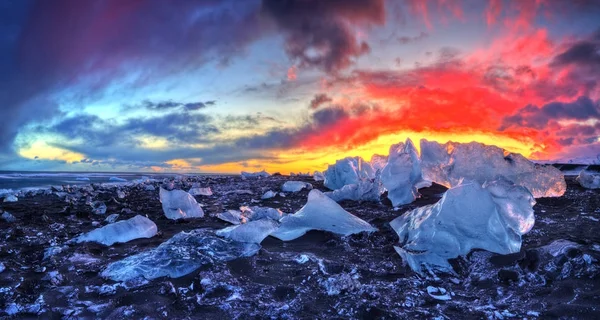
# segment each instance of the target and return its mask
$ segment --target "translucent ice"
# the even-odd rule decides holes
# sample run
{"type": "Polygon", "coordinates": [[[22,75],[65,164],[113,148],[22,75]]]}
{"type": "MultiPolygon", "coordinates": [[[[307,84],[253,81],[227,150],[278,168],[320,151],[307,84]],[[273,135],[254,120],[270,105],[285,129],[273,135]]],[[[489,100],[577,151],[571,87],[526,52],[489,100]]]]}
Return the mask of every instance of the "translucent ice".
{"type": "Polygon", "coordinates": [[[3,201],[6,202],[17,202],[18,200],[18,199],[15,195],[11,194],[9,194],[5,196],[3,201]]]}
{"type": "Polygon", "coordinates": [[[377,230],[368,223],[346,211],[334,201],[326,196],[318,190],[314,189],[309,193],[307,203],[299,211],[292,215],[287,215],[280,220],[281,224],[279,228],[270,235],[285,241],[293,240],[303,235],[308,231],[313,230],[320,230],[327,231],[343,235],[348,235],[365,231],[370,232],[377,230]]]}
{"type": "Polygon", "coordinates": [[[270,176],[270,174],[263,170],[264,171],[256,172],[252,172],[254,173],[242,171],[241,174],[242,178],[265,178],[270,176]]]}
{"type": "Polygon", "coordinates": [[[265,218],[273,220],[280,220],[283,215],[284,215],[282,211],[278,209],[267,207],[252,206],[251,207],[244,206],[240,208],[242,215],[246,220],[251,221],[259,220],[265,218]]]}
{"type": "Polygon", "coordinates": [[[519,154],[510,153],[496,146],[489,146],[474,142],[464,144],[451,142],[440,144],[422,139],[421,144],[421,163],[424,178],[449,187],[458,185],[462,179],[473,180],[481,183],[494,180],[499,176],[503,176],[518,185],[526,187],[536,197],[555,197],[562,196],[566,189],[566,183],[560,170],[552,166],[536,164],[519,154]]]}
{"type": "Polygon", "coordinates": [[[196,196],[200,195],[205,196],[209,196],[213,195],[212,191],[210,187],[202,188],[196,187],[190,189],[189,192],[192,196],[196,196]]]}
{"type": "Polygon", "coordinates": [[[448,190],[437,203],[412,210],[393,220],[390,224],[400,237],[400,246],[395,248],[412,269],[420,273],[426,268],[451,272],[452,268],[447,260],[466,254],[473,249],[482,249],[501,254],[517,253],[521,246],[521,236],[531,230],[535,220],[533,212],[534,198],[525,187],[515,185],[506,179],[492,181],[481,186],[478,182],[466,182],[448,190]]]}
{"type": "Polygon", "coordinates": [[[341,189],[344,185],[357,184],[360,178],[374,178],[375,172],[369,162],[365,162],[361,157],[349,157],[335,161],[337,162],[333,165],[329,165],[327,170],[324,173],[324,185],[331,190],[341,189]]]}
{"type": "Polygon", "coordinates": [[[244,219],[246,218],[244,217],[243,217],[241,212],[237,210],[228,210],[228,211],[221,213],[217,214],[217,218],[221,219],[222,220],[233,224],[238,225],[242,223],[245,223],[244,219]]]}
{"type": "Polygon", "coordinates": [[[418,189],[430,185],[423,180],[419,156],[411,140],[407,139],[405,143],[394,144],[390,148],[388,161],[381,174],[381,180],[383,185],[388,191],[388,197],[394,206],[404,205],[413,202],[419,196],[418,189]]]}
{"type": "Polygon", "coordinates": [[[276,193],[273,191],[270,190],[266,192],[262,195],[261,199],[268,199],[272,198],[276,196],[276,193]]]}
{"type": "Polygon", "coordinates": [[[95,214],[99,215],[103,215],[106,213],[107,207],[104,202],[99,201],[95,201],[90,204],[90,205],[92,208],[92,212],[95,214]]]}
{"type": "Polygon", "coordinates": [[[260,245],[252,243],[244,243],[218,237],[209,231],[198,229],[187,232],[180,232],[167,241],[155,248],[126,258],[111,264],[100,274],[104,277],[117,281],[125,281],[139,277],[143,277],[149,280],[165,276],[176,278],[186,275],[204,265],[213,265],[242,257],[252,256],[259,251],[260,245]]]}
{"type": "Polygon", "coordinates": [[[110,176],[109,181],[118,182],[125,182],[128,180],[118,177],[111,177],[110,176]]]}
{"type": "Polygon", "coordinates": [[[1,216],[1,218],[5,221],[9,223],[11,223],[16,221],[16,219],[13,215],[8,212],[4,211],[1,216]]]}
{"type": "Polygon", "coordinates": [[[282,189],[282,191],[287,192],[298,192],[305,188],[312,189],[312,185],[309,185],[311,184],[300,181],[287,181],[283,184],[282,189]]]}
{"type": "Polygon", "coordinates": [[[195,218],[203,217],[204,213],[201,207],[189,193],[182,190],[176,190],[168,191],[162,188],[160,188],[159,194],[165,216],[170,219],[195,218]]]}
{"type": "Polygon", "coordinates": [[[340,189],[335,190],[331,192],[326,192],[325,195],[337,202],[344,200],[379,202],[383,189],[380,178],[380,171],[377,171],[376,177],[374,179],[360,178],[358,184],[345,185],[340,189]]]}
{"type": "Polygon", "coordinates": [[[325,178],[322,172],[318,171],[314,171],[313,175],[313,179],[316,181],[323,181],[325,178]]]}
{"type": "Polygon", "coordinates": [[[582,187],[589,189],[599,189],[600,187],[600,173],[596,172],[590,172],[585,169],[581,171],[576,179],[582,187]]]}
{"type": "Polygon", "coordinates": [[[388,156],[381,155],[377,154],[374,154],[371,158],[371,159],[370,163],[374,170],[381,170],[384,168],[388,161],[388,156]]]}
{"type": "Polygon", "coordinates": [[[123,243],[140,238],[150,238],[157,234],[157,227],[155,223],[149,219],[140,215],[136,215],[136,216],[127,220],[122,220],[91,231],[76,238],[75,239],[76,242],[97,242],[109,246],[115,243],[123,243]]]}
{"type": "Polygon", "coordinates": [[[225,228],[217,231],[216,234],[225,238],[241,242],[255,243],[259,244],[261,242],[270,234],[278,228],[279,223],[270,219],[259,219],[261,220],[251,221],[246,223],[225,228]]]}

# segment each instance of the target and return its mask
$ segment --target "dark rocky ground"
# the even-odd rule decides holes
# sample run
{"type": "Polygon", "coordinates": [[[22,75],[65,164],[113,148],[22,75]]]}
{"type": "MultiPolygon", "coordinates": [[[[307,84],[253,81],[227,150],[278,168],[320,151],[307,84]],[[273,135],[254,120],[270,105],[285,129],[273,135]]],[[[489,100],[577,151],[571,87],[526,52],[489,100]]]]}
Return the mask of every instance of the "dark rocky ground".
{"type": "Polygon", "coordinates": [[[176,182],[176,187],[187,187],[193,180],[213,189],[214,195],[195,197],[204,207],[206,218],[186,221],[174,221],[164,218],[157,191],[144,191],[144,186],[123,188],[128,196],[118,200],[115,188],[94,187],[87,192],[106,203],[108,210],[105,216],[93,214],[90,206],[85,204],[85,194],[68,203],[53,194],[24,197],[13,203],[1,203],[0,208],[12,214],[17,220],[10,223],[0,219],[0,261],[6,268],[0,275],[0,318],[125,318],[168,319],[191,318],[209,319],[298,318],[388,318],[472,319],[549,318],[599,319],[600,312],[600,190],[583,190],[568,176],[568,192],[561,198],[538,199],[535,207],[536,225],[524,238],[521,253],[505,256],[478,251],[453,261],[457,274],[420,277],[405,266],[392,247],[399,239],[387,223],[409,209],[436,202],[446,188],[437,185],[421,190],[423,197],[395,211],[389,203],[375,204],[347,201],[340,203],[345,209],[376,226],[380,232],[354,235],[344,238],[324,232],[311,232],[295,241],[283,242],[273,238],[266,238],[258,255],[218,265],[209,265],[178,279],[163,278],[119,283],[103,279],[98,275],[109,263],[158,245],[179,232],[199,228],[218,229],[229,225],[214,217],[218,213],[244,205],[257,205],[273,207],[292,213],[304,205],[308,191],[257,202],[266,190],[279,190],[284,181],[304,179],[323,191],[323,184],[307,178],[278,176],[257,180],[243,180],[239,177],[205,176],[176,182]],[[158,225],[159,234],[155,237],[107,247],[90,243],[63,246],[65,242],[91,229],[111,213],[119,213],[122,220],[138,214],[146,215],[158,225]],[[54,245],[65,249],[44,260],[44,250],[54,245]],[[445,289],[448,300],[439,300],[427,293],[433,290],[445,289]],[[224,194],[234,189],[249,189],[255,194],[224,194]]]}

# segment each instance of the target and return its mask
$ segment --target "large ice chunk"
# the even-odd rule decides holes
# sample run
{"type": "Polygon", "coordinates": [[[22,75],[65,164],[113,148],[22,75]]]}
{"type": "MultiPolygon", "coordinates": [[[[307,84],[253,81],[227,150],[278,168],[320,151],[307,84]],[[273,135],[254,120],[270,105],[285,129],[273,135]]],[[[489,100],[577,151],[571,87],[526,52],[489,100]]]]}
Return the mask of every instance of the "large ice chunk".
{"type": "Polygon", "coordinates": [[[259,219],[261,220],[251,221],[246,223],[225,228],[217,231],[216,234],[225,238],[241,242],[255,243],[259,244],[270,234],[278,228],[279,223],[270,219],[259,219]]]}
{"type": "Polygon", "coordinates": [[[149,280],[165,276],[176,278],[186,275],[204,265],[212,265],[242,257],[252,256],[259,251],[260,245],[253,243],[244,243],[218,237],[211,232],[206,230],[197,229],[189,232],[180,232],[167,241],[155,248],[126,258],[111,264],[100,274],[104,277],[117,281],[125,281],[139,277],[143,277],[149,280]]]}
{"type": "Polygon", "coordinates": [[[155,223],[149,219],[140,215],[136,215],[136,216],[127,220],[119,221],[91,231],[74,239],[77,242],[97,242],[109,246],[115,243],[123,243],[140,238],[150,238],[157,234],[157,227],[155,223]]]}
{"type": "Polygon", "coordinates": [[[309,183],[304,182],[300,181],[287,181],[283,184],[282,189],[282,191],[287,192],[298,192],[305,188],[312,189],[312,185],[309,183]]]}
{"type": "Polygon", "coordinates": [[[535,164],[519,154],[510,153],[496,146],[488,146],[480,143],[474,142],[464,144],[451,142],[440,144],[422,139],[421,144],[421,164],[424,178],[449,187],[457,186],[462,179],[473,180],[481,183],[494,180],[499,176],[503,176],[518,185],[526,187],[536,197],[555,197],[562,196],[566,189],[566,183],[563,174],[554,166],[535,164]]]}
{"type": "Polygon", "coordinates": [[[383,169],[381,175],[381,180],[383,185],[388,191],[388,197],[391,201],[393,206],[403,205],[413,202],[419,196],[418,189],[430,185],[427,181],[423,180],[419,156],[411,140],[407,139],[405,143],[391,145],[387,164],[383,169]]]}
{"type": "Polygon", "coordinates": [[[243,179],[252,178],[265,178],[270,176],[270,174],[263,170],[264,171],[256,172],[247,172],[243,171],[242,170],[241,175],[243,179]]]}
{"type": "Polygon", "coordinates": [[[451,272],[452,268],[447,260],[466,254],[473,249],[482,249],[501,254],[517,253],[521,246],[521,236],[531,230],[535,221],[533,207],[535,200],[529,191],[524,187],[515,185],[503,178],[482,185],[477,182],[465,182],[448,190],[436,204],[418,208],[408,212],[390,222],[391,227],[396,231],[400,239],[400,246],[395,248],[412,269],[420,273],[426,268],[451,272]]]}
{"type": "Polygon", "coordinates": [[[280,220],[281,224],[279,228],[270,235],[285,241],[293,240],[303,235],[308,231],[313,230],[318,230],[327,231],[343,235],[348,235],[365,231],[370,232],[378,230],[368,223],[346,211],[334,201],[326,196],[318,190],[314,189],[309,193],[307,203],[299,211],[292,215],[287,215],[280,220]]]}
{"type": "Polygon", "coordinates": [[[182,190],[176,190],[168,191],[162,188],[160,188],[159,194],[162,207],[166,217],[174,220],[184,218],[198,218],[204,216],[204,212],[192,195],[182,190]]]}
{"type": "Polygon", "coordinates": [[[589,189],[600,189],[600,173],[596,172],[596,173],[588,171],[585,169],[581,171],[576,179],[582,187],[589,189]]]}
{"type": "Polygon", "coordinates": [[[348,157],[336,161],[335,165],[329,165],[327,170],[323,173],[324,177],[324,185],[331,190],[341,189],[344,185],[357,184],[361,178],[374,178],[375,172],[370,163],[365,161],[360,157],[348,157]]]}
{"type": "Polygon", "coordinates": [[[362,178],[359,180],[358,184],[354,184],[346,185],[339,189],[329,192],[325,192],[325,195],[337,202],[344,200],[361,201],[380,202],[380,197],[383,192],[383,188],[380,177],[380,172],[378,169],[374,179],[362,178]]]}

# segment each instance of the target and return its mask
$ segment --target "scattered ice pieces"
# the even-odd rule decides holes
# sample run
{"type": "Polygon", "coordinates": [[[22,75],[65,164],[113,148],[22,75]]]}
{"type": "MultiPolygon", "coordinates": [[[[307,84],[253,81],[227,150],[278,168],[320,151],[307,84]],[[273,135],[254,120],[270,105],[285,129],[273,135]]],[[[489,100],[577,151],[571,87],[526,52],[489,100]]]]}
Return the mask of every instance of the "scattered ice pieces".
{"type": "Polygon", "coordinates": [[[213,194],[213,193],[210,187],[202,188],[198,187],[194,187],[189,190],[189,193],[193,196],[200,196],[198,195],[205,196],[212,196],[213,194]]]}
{"type": "Polygon", "coordinates": [[[118,177],[113,177],[115,176],[111,177],[110,176],[109,181],[118,182],[125,182],[128,180],[118,177]]]}
{"type": "Polygon", "coordinates": [[[92,208],[92,212],[95,214],[99,215],[103,215],[106,213],[107,209],[107,207],[104,202],[99,201],[95,201],[90,204],[90,205],[92,208]]]}
{"type": "Polygon", "coordinates": [[[589,189],[600,189],[600,172],[591,172],[586,169],[583,169],[579,174],[576,179],[577,182],[583,187],[589,189]]]}
{"type": "Polygon", "coordinates": [[[242,171],[241,174],[241,175],[243,179],[252,178],[265,178],[270,176],[270,174],[263,170],[264,171],[256,172],[252,172],[254,173],[242,171]]]}
{"type": "Polygon", "coordinates": [[[9,223],[15,222],[16,220],[16,219],[13,215],[6,211],[4,211],[1,216],[1,218],[5,221],[9,223]]]}
{"type": "Polygon", "coordinates": [[[3,202],[17,202],[18,200],[18,199],[15,195],[11,194],[9,194],[5,196],[3,202]]]}
{"type": "Polygon", "coordinates": [[[452,142],[441,144],[421,139],[421,164],[424,178],[447,187],[457,186],[462,179],[477,181],[481,183],[494,180],[499,176],[503,176],[518,185],[526,187],[536,198],[543,197],[558,197],[563,195],[566,189],[566,183],[563,175],[560,170],[550,165],[535,164],[519,154],[512,153],[495,146],[490,146],[475,142],[461,144],[452,142]]]}
{"type": "Polygon", "coordinates": [[[110,223],[108,224],[113,223],[117,221],[119,217],[119,214],[112,214],[106,217],[105,222],[110,223]]]}
{"type": "Polygon", "coordinates": [[[388,191],[388,197],[394,206],[404,205],[413,202],[419,196],[418,189],[424,187],[432,185],[423,179],[419,156],[411,140],[407,139],[405,143],[394,144],[390,148],[388,161],[381,173],[381,180],[383,185],[388,191]]]}
{"type": "Polygon", "coordinates": [[[361,157],[348,157],[343,159],[337,160],[335,164],[329,165],[327,170],[323,173],[324,177],[324,185],[331,190],[341,189],[344,185],[357,184],[360,178],[374,178],[375,172],[369,162],[365,162],[361,157]]]}
{"type": "Polygon", "coordinates": [[[143,277],[149,280],[165,276],[176,278],[186,275],[204,265],[210,265],[256,254],[260,249],[260,244],[239,242],[215,236],[211,231],[197,229],[189,232],[180,232],[167,241],[157,247],[126,258],[111,264],[100,274],[104,277],[117,281],[125,281],[139,277],[143,277]]]}
{"type": "Polygon", "coordinates": [[[501,254],[517,253],[521,247],[521,235],[527,233],[533,226],[535,220],[533,208],[535,201],[529,191],[524,187],[516,185],[502,178],[482,185],[477,182],[465,182],[448,190],[441,199],[435,204],[414,209],[393,220],[390,224],[399,236],[401,244],[395,249],[414,271],[422,273],[424,267],[430,270],[435,268],[445,272],[452,272],[452,268],[447,260],[469,253],[472,249],[481,249],[501,254]]]}
{"type": "Polygon", "coordinates": [[[149,219],[140,215],[136,215],[136,216],[127,220],[122,220],[105,226],[91,231],[76,238],[75,239],[76,242],[97,242],[109,246],[115,243],[124,243],[135,239],[144,238],[150,238],[157,234],[157,227],[155,223],[149,219]]]}
{"type": "Polygon", "coordinates": [[[254,221],[250,221],[246,223],[229,227],[216,231],[217,235],[222,237],[241,242],[254,243],[260,244],[267,236],[277,229],[279,225],[276,221],[269,219],[261,219],[254,221]]]}
{"type": "Polygon", "coordinates": [[[182,190],[176,190],[168,191],[162,188],[160,188],[159,194],[162,207],[166,217],[173,220],[185,218],[199,218],[204,216],[204,212],[192,195],[182,190]]]}
{"type": "Polygon", "coordinates": [[[437,300],[446,301],[451,300],[451,296],[447,291],[447,290],[441,287],[437,287],[429,286],[427,288],[427,292],[429,296],[437,300]]]}
{"type": "Polygon", "coordinates": [[[274,191],[270,190],[266,192],[262,195],[261,199],[263,199],[263,200],[272,198],[276,196],[276,193],[274,191]]]}
{"type": "Polygon", "coordinates": [[[225,212],[217,214],[217,218],[235,225],[238,225],[245,222],[245,220],[244,222],[245,217],[243,217],[241,212],[237,210],[229,210],[225,212]]]}
{"type": "Polygon", "coordinates": [[[298,192],[305,188],[310,189],[308,190],[312,189],[312,185],[309,183],[304,182],[300,181],[287,181],[283,184],[282,189],[282,191],[287,192],[298,192]]]}
{"type": "Polygon", "coordinates": [[[307,231],[314,230],[318,230],[327,231],[343,235],[348,235],[361,232],[372,232],[377,230],[368,223],[346,211],[334,201],[326,196],[320,191],[314,189],[309,193],[307,203],[299,211],[292,215],[287,215],[280,220],[281,224],[279,228],[270,235],[285,241],[293,240],[304,235],[307,231]]]}

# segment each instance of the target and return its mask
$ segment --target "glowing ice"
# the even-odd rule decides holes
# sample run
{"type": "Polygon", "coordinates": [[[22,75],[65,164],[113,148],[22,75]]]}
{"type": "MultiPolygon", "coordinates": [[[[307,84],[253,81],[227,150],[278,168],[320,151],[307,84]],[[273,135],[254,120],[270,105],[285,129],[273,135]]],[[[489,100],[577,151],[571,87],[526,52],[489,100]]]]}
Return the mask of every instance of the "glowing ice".
{"type": "Polygon", "coordinates": [[[374,179],[361,178],[357,184],[346,185],[339,189],[330,192],[326,192],[325,195],[337,202],[344,200],[363,201],[380,202],[380,197],[383,192],[380,176],[380,171],[377,171],[376,176],[374,179]]]}
{"type": "Polygon", "coordinates": [[[149,219],[140,215],[136,215],[136,216],[127,220],[122,220],[91,231],[76,238],[75,239],[76,242],[97,242],[109,246],[115,243],[123,243],[140,238],[150,238],[157,234],[157,227],[155,223],[149,219]]]}
{"type": "Polygon", "coordinates": [[[287,181],[283,184],[282,189],[282,191],[287,192],[298,192],[305,188],[312,189],[312,185],[308,183],[303,182],[299,181],[287,181]]]}
{"type": "Polygon", "coordinates": [[[189,193],[182,190],[178,190],[168,191],[162,188],[160,188],[159,194],[165,216],[170,219],[195,218],[203,217],[204,213],[201,207],[189,193]]]}
{"type": "Polygon", "coordinates": [[[421,163],[424,178],[449,187],[458,185],[462,179],[477,181],[481,183],[494,180],[499,176],[503,176],[518,185],[526,187],[536,197],[555,197],[562,196],[566,189],[566,183],[560,170],[552,166],[536,164],[519,154],[510,153],[496,146],[489,146],[474,142],[464,144],[451,142],[440,144],[422,139],[421,144],[421,163]]]}
{"type": "Polygon", "coordinates": [[[259,219],[261,220],[251,221],[246,223],[225,228],[217,231],[216,234],[219,236],[240,242],[255,243],[259,244],[270,234],[277,229],[279,224],[275,221],[270,219],[259,219]]]}
{"type": "Polygon", "coordinates": [[[377,230],[368,223],[346,211],[334,201],[326,196],[318,190],[314,189],[309,193],[307,203],[299,211],[292,215],[287,215],[280,220],[281,224],[279,228],[270,235],[285,241],[293,240],[303,235],[308,231],[313,230],[318,230],[327,231],[343,235],[348,235],[361,232],[371,232],[377,230]]]}
{"type": "Polygon", "coordinates": [[[447,260],[466,254],[473,249],[482,249],[501,254],[517,253],[521,247],[521,236],[533,228],[535,219],[533,211],[534,199],[530,192],[524,187],[516,185],[502,178],[482,185],[477,182],[466,182],[448,190],[438,203],[411,210],[389,223],[399,236],[401,244],[395,248],[412,269],[420,273],[426,268],[452,272],[452,268],[447,260]]]}
{"type": "Polygon", "coordinates": [[[423,180],[419,157],[415,148],[411,140],[407,139],[405,143],[401,143],[390,146],[390,149],[388,161],[381,174],[381,180],[383,185],[388,191],[388,197],[394,206],[407,204],[412,202],[419,196],[418,189],[431,184],[423,180]]]}
{"type": "Polygon", "coordinates": [[[111,264],[100,274],[104,277],[117,281],[125,281],[139,277],[143,277],[149,280],[165,276],[176,278],[186,275],[204,265],[213,265],[242,257],[252,256],[259,251],[260,245],[252,243],[244,243],[218,237],[209,231],[197,229],[189,232],[180,232],[167,241],[155,248],[126,258],[111,264]]]}
{"type": "Polygon", "coordinates": [[[371,159],[370,163],[374,170],[382,170],[386,165],[388,161],[388,156],[381,155],[377,154],[374,154],[371,158],[371,159]]]}
{"type": "Polygon", "coordinates": [[[596,173],[590,172],[585,169],[580,172],[580,173],[576,179],[582,187],[589,189],[600,189],[600,173],[596,173]]]}
{"type": "Polygon", "coordinates": [[[344,185],[357,184],[361,178],[374,178],[375,172],[369,162],[365,162],[361,157],[348,157],[336,161],[335,165],[329,165],[327,170],[323,173],[324,177],[324,185],[331,190],[341,189],[344,185]]]}

